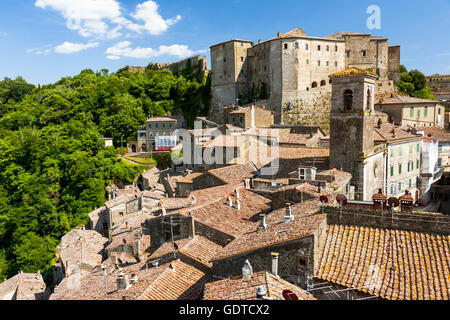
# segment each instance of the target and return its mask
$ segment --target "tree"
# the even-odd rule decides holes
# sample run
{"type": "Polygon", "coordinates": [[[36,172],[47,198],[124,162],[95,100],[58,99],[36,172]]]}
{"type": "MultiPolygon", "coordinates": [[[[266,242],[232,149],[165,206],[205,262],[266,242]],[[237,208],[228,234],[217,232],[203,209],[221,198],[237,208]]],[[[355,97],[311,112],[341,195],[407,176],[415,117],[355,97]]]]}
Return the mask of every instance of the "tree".
{"type": "Polygon", "coordinates": [[[404,66],[401,66],[401,80],[396,85],[402,93],[406,94],[410,96],[425,99],[435,100],[434,96],[431,90],[427,85],[427,81],[425,75],[418,70],[412,70],[408,72],[404,66]]]}

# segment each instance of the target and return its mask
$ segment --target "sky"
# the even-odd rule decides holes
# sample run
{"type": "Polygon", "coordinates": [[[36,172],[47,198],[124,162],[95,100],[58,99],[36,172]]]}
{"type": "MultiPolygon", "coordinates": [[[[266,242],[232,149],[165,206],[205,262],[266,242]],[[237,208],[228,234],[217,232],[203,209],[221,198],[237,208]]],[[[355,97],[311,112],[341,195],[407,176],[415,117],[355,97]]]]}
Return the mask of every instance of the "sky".
{"type": "Polygon", "coordinates": [[[274,37],[279,32],[286,32],[298,27],[306,31],[308,36],[325,36],[344,31],[369,33],[389,38],[389,45],[401,45],[401,62],[409,69],[418,69],[426,74],[450,74],[450,0],[370,0],[328,0],[317,1],[301,0],[139,0],[0,0],[0,79],[21,76],[31,83],[46,84],[55,82],[63,77],[77,75],[81,70],[89,68],[95,71],[105,68],[112,73],[127,65],[146,66],[150,62],[167,62],[176,61],[195,55],[202,55],[210,59],[209,47],[232,38],[244,39],[256,42],[274,37]],[[380,10],[380,29],[369,29],[367,22],[374,12],[366,12],[371,5],[376,5],[380,10]]]}

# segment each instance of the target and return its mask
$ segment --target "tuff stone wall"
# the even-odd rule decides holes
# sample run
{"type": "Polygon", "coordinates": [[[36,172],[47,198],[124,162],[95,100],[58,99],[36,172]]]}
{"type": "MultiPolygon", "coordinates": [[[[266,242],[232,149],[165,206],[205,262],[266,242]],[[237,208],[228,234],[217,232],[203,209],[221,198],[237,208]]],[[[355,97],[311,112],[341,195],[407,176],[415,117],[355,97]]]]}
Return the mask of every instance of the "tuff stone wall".
{"type": "Polygon", "coordinates": [[[438,233],[446,235],[450,235],[450,217],[446,216],[418,214],[394,213],[393,215],[390,211],[379,212],[359,210],[355,210],[344,208],[341,213],[338,208],[329,207],[325,207],[324,210],[327,215],[327,223],[330,225],[334,224],[343,225],[352,225],[370,227],[381,228],[396,229],[420,232],[434,233],[438,233]]]}

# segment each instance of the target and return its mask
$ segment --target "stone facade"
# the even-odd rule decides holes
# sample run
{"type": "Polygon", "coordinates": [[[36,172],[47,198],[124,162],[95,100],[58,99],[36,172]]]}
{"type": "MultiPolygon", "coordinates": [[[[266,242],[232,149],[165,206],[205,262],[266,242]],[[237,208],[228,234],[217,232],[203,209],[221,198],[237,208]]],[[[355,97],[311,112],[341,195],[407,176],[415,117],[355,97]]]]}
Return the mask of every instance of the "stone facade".
{"type": "Polygon", "coordinates": [[[331,87],[327,75],[354,65],[378,72],[381,80],[398,79],[400,60],[400,47],[389,48],[387,39],[365,35],[343,33],[337,34],[327,37],[308,37],[302,29],[296,29],[263,42],[254,43],[246,40],[232,40],[211,46],[213,106],[212,114],[222,111],[224,106],[244,104],[256,100],[266,100],[268,107],[275,112],[275,123],[325,124],[329,118],[329,98],[331,87]],[[310,117],[313,112],[318,119],[311,123],[310,117]]]}

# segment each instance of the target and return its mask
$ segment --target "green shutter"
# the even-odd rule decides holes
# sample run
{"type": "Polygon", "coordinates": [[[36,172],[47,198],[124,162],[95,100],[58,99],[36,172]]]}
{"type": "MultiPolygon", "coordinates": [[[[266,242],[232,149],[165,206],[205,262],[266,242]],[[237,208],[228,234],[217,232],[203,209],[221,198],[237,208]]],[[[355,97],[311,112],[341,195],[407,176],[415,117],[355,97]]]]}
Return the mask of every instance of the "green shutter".
{"type": "Polygon", "coordinates": [[[424,115],[426,118],[428,115],[428,108],[425,108],[424,115]]]}
{"type": "Polygon", "coordinates": [[[399,164],[399,174],[402,174],[402,164],[399,164]]]}
{"type": "Polygon", "coordinates": [[[394,175],[394,168],[392,165],[390,169],[391,169],[390,172],[391,170],[391,174],[390,174],[392,178],[394,175]]]}
{"type": "Polygon", "coordinates": [[[413,118],[414,116],[414,110],[415,109],[411,108],[410,113],[410,117],[413,118]]]}
{"type": "Polygon", "coordinates": [[[417,168],[418,170],[420,166],[420,162],[418,159],[417,161],[417,168]]]}
{"type": "Polygon", "coordinates": [[[420,144],[417,144],[417,151],[419,154],[420,150],[420,144]]]}
{"type": "Polygon", "coordinates": [[[421,115],[421,111],[419,109],[417,112],[417,116],[419,119],[421,115]]]}

